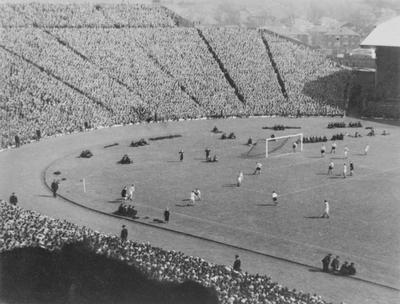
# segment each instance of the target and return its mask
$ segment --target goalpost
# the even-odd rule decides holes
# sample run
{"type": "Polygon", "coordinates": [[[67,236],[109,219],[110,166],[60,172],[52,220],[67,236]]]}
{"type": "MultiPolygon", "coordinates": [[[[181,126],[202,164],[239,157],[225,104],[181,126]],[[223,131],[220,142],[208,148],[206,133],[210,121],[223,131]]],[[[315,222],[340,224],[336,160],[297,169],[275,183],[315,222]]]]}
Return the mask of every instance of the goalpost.
{"type": "Polygon", "coordinates": [[[299,151],[303,151],[303,133],[295,134],[271,138],[263,139],[258,140],[250,149],[247,154],[248,157],[256,157],[260,158],[263,157],[267,158],[273,155],[282,155],[291,153],[299,151]],[[296,144],[296,148],[294,152],[293,148],[294,143],[296,144]]]}

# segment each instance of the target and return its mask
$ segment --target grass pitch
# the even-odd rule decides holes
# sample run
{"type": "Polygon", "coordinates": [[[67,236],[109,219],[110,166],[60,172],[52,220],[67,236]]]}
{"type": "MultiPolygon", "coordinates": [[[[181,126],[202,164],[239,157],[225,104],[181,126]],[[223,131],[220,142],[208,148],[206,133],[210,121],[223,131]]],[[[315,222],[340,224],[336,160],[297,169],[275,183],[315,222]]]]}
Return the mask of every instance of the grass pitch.
{"type": "Polygon", "coordinates": [[[342,263],[346,260],[355,262],[360,277],[398,287],[400,275],[400,247],[398,218],[400,214],[400,128],[362,120],[363,128],[327,129],[328,121],[354,121],[354,119],[305,118],[295,119],[273,118],[254,118],[248,119],[209,120],[177,122],[133,126],[121,128],[121,136],[126,139],[118,141],[119,145],[108,148],[103,147],[116,141],[112,138],[104,137],[104,145],[91,147],[89,143],[82,143],[81,150],[52,164],[47,171],[47,180],[65,177],[60,186],[60,193],[86,206],[111,213],[119,207],[121,187],[134,183],[136,187],[134,204],[139,212],[140,221],[153,222],[154,217],[161,219],[164,208],[168,206],[171,211],[171,222],[163,226],[315,266],[320,266],[321,257],[328,252],[339,255],[342,263]],[[341,132],[353,135],[356,130],[362,134],[361,138],[345,137],[344,141],[339,141],[336,155],[329,154],[331,141],[326,142],[328,153],[323,159],[320,155],[321,143],[305,144],[303,152],[264,159],[244,158],[249,148],[246,144],[250,136],[253,140],[302,132],[306,136],[328,136],[341,132]],[[151,141],[149,146],[132,148],[128,146],[132,140],[181,133],[179,138],[151,141]],[[198,187],[202,192],[202,199],[193,206],[187,206],[190,191],[198,187]],[[341,174],[344,162],[348,164],[351,159],[355,166],[355,176],[343,178],[341,174]],[[301,127],[301,130],[274,131],[261,129],[276,124],[301,127]],[[234,132],[237,138],[233,140],[220,140],[221,134],[215,134],[210,131],[215,126],[227,133],[234,132]],[[321,219],[324,198],[329,201],[331,210],[330,219],[321,219]],[[219,161],[215,163],[205,163],[205,147],[211,148],[211,155],[217,154],[219,161]],[[83,149],[90,149],[95,156],[87,159],[76,158],[83,149]],[[134,161],[131,165],[116,164],[125,153],[134,161]],[[335,164],[335,176],[327,176],[328,164],[332,158],[335,164]],[[260,176],[252,175],[257,160],[264,165],[260,176]],[[245,178],[241,187],[236,187],[236,175],[242,170],[245,178]],[[374,126],[378,135],[369,138],[365,126],[374,126]],[[277,207],[272,204],[271,194],[274,189],[279,194],[277,207]],[[346,145],[350,150],[348,160],[343,159],[343,149],[346,145]],[[178,151],[184,149],[184,161],[180,163],[178,151]],[[362,154],[367,143],[371,147],[367,156],[362,154]],[[82,181],[85,177],[87,193],[83,192],[82,181]],[[62,173],[58,178],[51,173],[58,170],[62,173]],[[384,128],[391,135],[381,136],[384,128]]]}

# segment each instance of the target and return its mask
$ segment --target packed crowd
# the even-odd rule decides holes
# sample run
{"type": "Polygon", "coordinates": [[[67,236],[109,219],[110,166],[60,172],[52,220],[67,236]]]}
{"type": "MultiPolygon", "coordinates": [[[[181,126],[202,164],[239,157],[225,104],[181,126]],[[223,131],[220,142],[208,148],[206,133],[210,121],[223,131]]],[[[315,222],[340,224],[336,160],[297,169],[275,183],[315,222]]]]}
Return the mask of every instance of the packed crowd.
{"type": "Polygon", "coordinates": [[[253,29],[173,27],[167,26],[158,15],[169,16],[174,13],[160,7],[130,5],[126,4],[93,6],[89,5],[20,4],[14,5],[1,5],[0,16],[3,25],[0,29],[0,98],[2,102],[0,108],[1,146],[15,145],[16,134],[21,144],[35,138],[34,132],[38,129],[45,136],[81,131],[92,128],[149,121],[156,121],[211,117],[259,115],[343,115],[343,92],[346,80],[338,73],[339,69],[318,53],[257,31],[253,29]],[[261,35],[267,38],[273,57],[284,80],[289,97],[285,98],[261,35]],[[312,96],[303,92],[303,88],[311,82],[318,83],[312,87],[312,96]],[[159,20],[165,27],[152,26],[143,21],[148,19],[151,24],[159,24],[151,18],[159,20]],[[96,17],[111,21],[111,26],[102,27],[102,21],[96,17]],[[135,27],[129,22],[139,22],[135,27]],[[329,81],[320,79],[328,76],[329,81]],[[15,17],[15,22],[9,21],[15,17]]]}
{"type": "Polygon", "coordinates": [[[152,30],[140,30],[140,33],[131,33],[136,37],[140,36],[140,44],[144,46],[149,53],[156,57],[159,63],[170,72],[170,73],[179,83],[185,87],[190,95],[195,97],[200,105],[205,116],[219,116],[236,115],[243,112],[243,106],[235,94],[234,90],[225,79],[221,70],[204,42],[202,41],[195,28],[177,28],[167,30],[159,28],[152,30]]]}
{"type": "Polygon", "coordinates": [[[78,241],[84,241],[98,254],[121,260],[136,267],[153,279],[182,282],[189,279],[196,281],[208,287],[214,286],[217,291],[220,303],[282,303],[316,303],[320,304],[325,303],[319,296],[307,294],[286,288],[276,283],[272,282],[270,278],[264,275],[253,275],[246,272],[235,271],[230,267],[212,264],[198,257],[188,256],[178,251],[166,251],[160,248],[154,247],[147,243],[139,243],[128,240],[123,242],[120,237],[103,234],[85,227],[81,227],[63,220],[56,220],[32,211],[25,210],[2,201],[0,205],[0,252],[22,247],[37,246],[51,250],[58,250],[65,244],[78,241]]]}
{"type": "Polygon", "coordinates": [[[21,3],[15,4],[8,3],[0,5],[0,27],[27,27],[31,26],[46,27],[112,27],[116,26],[123,27],[174,27],[176,23],[173,13],[164,7],[156,5],[132,4],[127,3],[107,4],[96,5],[88,3],[74,4],[30,3],[21,3]]]}
{"type": "MultiPolygon", "coordinates": [[[[158,30],[145,29],[53,29],[52,34],[66,42],[74,49],[82,54],[95,65],[122,83],[141,98],[147,111],[154,120],[186,118],[197,117],[204,114],[200,112],[196,104],[185,91],[182,90],[180,81],[173,76],[166,67],[162,66],[152,59],[150,50],[145,48],[141,39],[145,32],[158,30]]],[[[172,32],[172,29],[165,29],[162,31],[172,32]]],[[[144,117],[145,120],[150,117],[144,117]]]]}
{"type": "Polygon", "coordinates": [[[223,28],[206,28],[202,31],[220,59],[224,63],[225,67],[238,87],[246,102],[246,113],[252,115],[260,113],[268,113],[271,115],[287,115],[286,108],[288,107],[283,96],[274,71],[267,53],[259,34],[256,30],[252,29],[227,27],[223,28]]]}
{"type": "Polygon", "coordinates": [[[359,121],[357,122],[349,122],[346,126],[346,123],[344,122],[329,122],[327,127],[328,129],[337,128],[347,128],[345,127],[354,128],[361,128],[362,126],[361,122],[359,121]]]}
{"type": "Polygon", "coordinates": [[[334,62],[327,60],[323,54],[303,46],[297,45],[280,37],[274,36],[264,32],[263,35],[267,40],[274,60],[285,84],[285,88],[292,103],[298,107],[301,115],[339,115],[343,114],[344,102],[346,98],[346,87],[350,78],[350,72],[342,70],[334,62]]]}

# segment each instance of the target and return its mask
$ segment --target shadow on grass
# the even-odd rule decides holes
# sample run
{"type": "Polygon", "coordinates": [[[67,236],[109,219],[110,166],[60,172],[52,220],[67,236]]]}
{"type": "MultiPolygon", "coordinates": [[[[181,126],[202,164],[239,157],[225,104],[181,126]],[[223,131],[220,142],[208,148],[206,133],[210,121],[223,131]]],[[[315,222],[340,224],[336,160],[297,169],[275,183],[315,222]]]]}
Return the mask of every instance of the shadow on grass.
{"type": "Polygon", "coordinates": [[[333,176],[329,176],[330,179],[338,179],[342,178],[343,180],[343,175],[335,175],[333,176]]]}
{"type": "Polygon", "coordinates": [[[316,268],[309,268],[308,271],[311,272],[325,272],[321,270],[322,269],[316,268]]]}
{"type": "Polygon", "coordinates": [[[154,218],[153,221],[155,223],[161,224],[165,224],[165,221],[157,218],[154,218]]]}
{"type": "Polygon", "coordinates": [[[328,174],[324,172],[325,173],[317,173],[315,174],[321,176],[325,176],[328,174]]]}
{"type": "Polygon", "coordinates": [[[175,204],[175,206],[180,207],[192,207],[195,205],[189,204],[175,204]]]}
{"type": "Polygon", "coordinates": [[[273,207],[278,206],[278,204],[268,203],[264,203],[266,204],[258,203],[260,204],[256,204],[256,206],[275,206],[273,207]]]}
{"type": "Polygon", "coordinates": [[[309,219],[324,219],[320,216],[304,216],[304,218],[309,219]]]}
{"type": "Polygon", "coordinates": [[[123,199],[118,199],[120,198],[113,200],[106,201],[109,203],[120,203],[124,201],[123,199]]]}
{"type": "Polygon", "coordinates": [[[318,156],[310,156],[306,158],[315,159],[324,159],[324,157],[318,156]]]}
{"type": "Polygon", "coordinates": [[[221,187],[237,187],[237,184],[236,183],[233,183],[229,184],[225,184],[221,187]]]}
{"type": "Polygon", "coordinates": [[[54,197],[51,195],[47,195],[39,194],[36,196],[41,197],[54,197]]]}

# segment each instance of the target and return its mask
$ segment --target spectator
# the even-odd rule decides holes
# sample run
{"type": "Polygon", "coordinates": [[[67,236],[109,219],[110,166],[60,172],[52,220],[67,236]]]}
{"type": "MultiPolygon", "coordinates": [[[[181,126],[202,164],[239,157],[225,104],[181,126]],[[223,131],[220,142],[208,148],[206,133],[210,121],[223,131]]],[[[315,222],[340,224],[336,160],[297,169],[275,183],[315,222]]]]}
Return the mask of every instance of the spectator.
{"type": "Polygon", "coordinates": [[[13,192],[10,197],[9,200],[10,204],[14,205],[15,206],[17,205],[18,201],[18,199],[14,192],[13,192]]]}
{"type": "Polygon", "coordinates": [[[169,208],[167,207],[164,212],[164,220],[167,224],[169,222],[170,214],[169,208]]]}
{"type": "Polygon", "coordinates": [[[356,274],[356,270],[353,262],[349,265],[348,270],[348,274],[350,275],[354,275],[356,274]]]}
{"type": "Polygon", "coordinates": [[[323,272],[329,272],[329,267],[331,260],[331,256],[332,256],[330,253],[322,259],[323,268],[323,272]]]}
{"type": "Polygon", "coordinates": [[[348,275],[349,273],[349,266],[347,261],[345,261],[344,264],[342,264],[341,268],[340,266],[339,274],[344,275],[348,275]]]}
{"type": "Polygon", "coordinates": [[[16,148],[19,148],[20,146],[20,139],[18,135],[15,135],[15,144],[16,148]]]}
{"type": "Polygon", "coordinates": [[[58,181],[54,180],[53,181],[51,184],[51,188],[53,195],[54,199],[56,196],[56,194],[58,190],[59,186],[59,185],[58,181]]]}
{"type": "Polygon", "coordinates": [[[340,263],[339,260],[339,256],[337,256],[332,260],[331,264],[331,268],[332,272],[336,272],[339,271],[339,267],[340,263]]]}
{"type": "Polygon", "coordinates": [[[235,259],[233,265],[233,270],[236,271],[240,272],[241,270],[241,260],[239,259],[239,255],[235,255],[235,259]]]}
{"type": "Polygon", "coordinates": [[[125,225],[122,225],[122,228],[120,236],[122,241],[125,242],[127,239],[128,235],[128,231],[125,225]]]}

